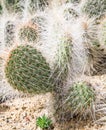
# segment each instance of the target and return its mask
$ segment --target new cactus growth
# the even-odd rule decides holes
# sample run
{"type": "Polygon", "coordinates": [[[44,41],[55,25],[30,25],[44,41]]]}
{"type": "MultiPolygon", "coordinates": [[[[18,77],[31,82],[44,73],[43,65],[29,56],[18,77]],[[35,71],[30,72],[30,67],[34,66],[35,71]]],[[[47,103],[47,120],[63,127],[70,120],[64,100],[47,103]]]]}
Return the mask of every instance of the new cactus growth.
{"type": "Polygon", "coordinates": [[[22,28],[21,28],[19,33],[20,37],[20,39],[26,41],[31,42],[35,42],[37,39],[38,33],[37,35],[37,30],[35,28],[27,26],[26,26],[22,28]]]}
{"type": "Polygon", "coordinates": [[[71,107],[68,109],[71,109],[72,114],[81,114],[81,115],[85,114],[87,110],[92,109],[92,106],[95,100],[95,93],[93,89],[93,88],[85,83],[81,82],[75,84],[70,88],[68,97],[67,99],[68,107],[71,107]]]}
{"type": "Polygon", "coordinates": [[[85,0],[85,3],[83,7],[83,11],[88,15],[90,16],[88,17],[95,17],[99,18],[106,15],[106,0],[86,0],[88,1],[85,0]]]}
{"type": "Polygon", "coordinates": [[[41,53],[37,51],[37,50],[32,47],[27,45],[28,46],[18,46],[15,50],[11,51],[11,53],[6,65],[5,69],[5,73],[9,83],[15,88],[22,91],[27,92],[31,92],[38,93],[52,91],[53,87],[50,81],[49,80],[50,73],[50,69],[49,65],[41,54],[41,53]]]}

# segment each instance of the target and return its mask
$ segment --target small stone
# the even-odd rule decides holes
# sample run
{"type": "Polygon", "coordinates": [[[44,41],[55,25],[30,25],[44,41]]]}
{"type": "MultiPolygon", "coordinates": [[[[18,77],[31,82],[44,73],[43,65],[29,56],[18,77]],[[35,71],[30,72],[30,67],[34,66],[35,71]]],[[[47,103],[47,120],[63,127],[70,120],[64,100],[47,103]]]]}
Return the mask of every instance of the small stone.
{"type": "Polygon", "coordinates": [[[16,108],[17,111],[19,108],[16,108]]]}
{"type": "Polygon", "coordinates": [[[6,122],[9,123],[9,118],[8,119],[7,117],[6,122]]]}
{"type": "Polygon", "coordinates": [[[28,107],[23,106],[22,109],[24,110],[28,107]]]}
{"type": "Polygon", "coordinates": [[[16,130],[16,127],[13,127],[14,130],[16,130]]]}

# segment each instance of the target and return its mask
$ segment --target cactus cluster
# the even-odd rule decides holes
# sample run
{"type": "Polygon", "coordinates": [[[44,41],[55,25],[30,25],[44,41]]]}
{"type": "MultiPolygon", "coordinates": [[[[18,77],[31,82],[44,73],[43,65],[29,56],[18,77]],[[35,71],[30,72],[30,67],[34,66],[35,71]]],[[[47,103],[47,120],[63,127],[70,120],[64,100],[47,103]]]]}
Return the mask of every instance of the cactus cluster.
{"type": "MultiPolygon", "coordinates": [[[[81,30],[80,31],[80,36],[77,31],[77,27],[76,28],[76,32],[73,31],[74,29],[72,30],[75,34],[70,33],[69,35],[73,36],[72,37],[71,41],[66,44],[64,43],[67,43],[63,38],[61,44],[59,44],[58,49],[56,64],[54,64],[55,68],[54,69],[54,75],[53,79],[55,76],[57,82],[56,87],[56,104],[60,104],[57,108],[57,114],[61,117],[62,115],[64,119],[64,113],[67,113],[67,111],[73,114],[74,115],[79,115],[80,113],[80,117],[87,114],[89,110],[91,112],[93,107],[93,103],[95,103],[96,96],[96,92],[93,88],[93,87],[88,84],[84,83],[76,83],[73,87],[72,84],[69,86],[70,82],[77,82],[77,78],[78,78],[83,75],[97,75],[101,74],[101,75],[106,73],[106,66],[105,61],[106,57],[105,50],[101,49],[101,44],[103,44],[99,42],[98,31],[99,24],[96,20],[101,17],[105,15],[106,15],[105,6],[105,1],[101,1],[101,5],[103,5],[103,11],[99,6],[95,6],[102,12],[94,13],[97,12],[94,8],[90,10],[87,2],[94,4],[92,1],[84,1],[83,11],[85,11],[84,13],[88,15],[89,16],[83,17],[83,13],[84,12],[79,12],[79,15],[73,15],[74,13],[70,11],[71,7],[70,5],[69,8],[64,11],[65,15],[64,17],[68,24],[70,23],[73,18],[72,24],[73,26],[73,21],[77,21],[76,23],[79,28],[78,29],[83,29],[81,30]],[[91,15],[95,18],[90,18],[92,17],[89,15],[91,15]],[[95,12],[88,12],[90,11],[95,11],[95,12]],[[67,44],[67,50],[66,48],[65,44],[66,46],[67,44]],[[80,13],[82,13],[82,18],[81,15],[80,13]],[[87,6],[87,7],[84,6],[88,5],[87,6]],[[88,11],[85,10],[88,9],[88,11]]],[[[76,3],[73,7],[76,9],[77,4],[76,3]]],[[[98,2],[96,3],[97,5],[99,1],[94,1],[94,2],[98,2]]],[[[70,27],[70,31],[71,33],[71,29],[70,27]]],[[[68,29],[67,32],[68,34],[68,29]]]]}
{"type": "MultiPolygon", "coordinates": [[[[66,113],[60,110],[66,110],[68,109],[70,113],[77,115],[78,114],[83,115],[88,109],[92,109],[93,102],[95,102],[96,98],[96,92],[93,87],[88,84],[82,82],[78,84],[78,81],[86,81],[81,78],[88,76],[106,74],[106,52],[105,48],[106,42],[106,20],[101,18],[106,16],[106,0],[53,0],[52,2],[49,0],[0,0],[0,36],[0,51],[1,53],[6,50],[6,54],[10,52],[5,61],[6,63],[4,72],[6,79],[10,85],[14,88],[24,92],[34,93],[51,92],[54,90],[55,95],[57,101],[55,105],[58,105],[59,111],[61,114],[66,113]],[[52,3],[48,6],[50,1],[52,3]],[[48,66],[50,62],[51,67],[48,66]],[[10,51],[13,47],[14,49],[10,51]],[[62,107],[62,109],[59,108],[62,107]]],[[[0,90],[0,92],[4,89],[2,84],[0,90]]],[[[10,86],[8,84],[5,88],[10,86]]]]}
{"type": "Polygon", "coordinates": [[[52,91],[53,87],[50,81],[49,82],[50,72],[50,68],[48,64],[44,58],[41,54],[40,52],[39,52],[34,48],[30,46],[18,46],[17,48],[12,51],[6,65],[5,70],[6,77],[8,81],[13,87],[17,89],[26,92],[28,92],[33,93],[31,92],[38,93],[52,91]]]}

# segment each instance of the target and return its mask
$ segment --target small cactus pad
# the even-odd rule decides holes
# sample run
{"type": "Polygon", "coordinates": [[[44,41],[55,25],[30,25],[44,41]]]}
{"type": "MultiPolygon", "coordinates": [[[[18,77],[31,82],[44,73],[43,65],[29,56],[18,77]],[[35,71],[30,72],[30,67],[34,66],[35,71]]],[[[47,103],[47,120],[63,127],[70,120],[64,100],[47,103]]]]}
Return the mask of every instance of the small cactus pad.
{"type": "Polygon", "coordinates": [[[7,62],[5,69],[5,73],[9,83],[15,88],[22,91],[27,92],[33,93],[31,92],[40,93],[52,91],[53,87],[49,79],[51,72],[49,65],[41,54],[40,52],[39,52],[34,48],[28,45],[24,46],[19,46],[11,52],[10,56],[7,62]]]}
{"type": "Polygon", "coordinates": [[[67,97],[67,100],[68,105],[71,109],[71,111],[75,114],[79,114],[77,113],[81,114],[82,112],[82,114],[86,112],[86,110],[91,109],[92,107],[92,105],[95,99],[95,95],[94,90],[90,87],[92,86],[90,86],[85,83],[78,83],[74,85],[70,88],[68,99],[67,97]]]}
{"type": "Polygon", "coordinates": [[[24,27],[22,28],[21,28],[19,33],[20,37],[20,39],[26,41],[31,42],[35,42],[37,38],[37,30],[31,27],[24,27]]]}

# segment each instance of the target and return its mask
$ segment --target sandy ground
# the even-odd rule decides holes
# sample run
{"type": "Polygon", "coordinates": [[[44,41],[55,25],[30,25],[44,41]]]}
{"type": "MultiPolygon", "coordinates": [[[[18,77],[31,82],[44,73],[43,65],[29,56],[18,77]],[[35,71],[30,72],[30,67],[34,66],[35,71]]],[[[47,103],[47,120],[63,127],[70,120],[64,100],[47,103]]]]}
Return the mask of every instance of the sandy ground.
{"type": "MultiPolygon", "coordinates": [[[[45,95],[38,95],[33,97],[23,98],[12,100],[7,102],[3,104],[1,104],[0,109],[0,130],[42,130],[36,126],[36,121],[37,117],[44,115],[44,114],[51,118],[54,124],[53,123],[54,127],[54,130],[61,130],[61,128],[57,125],[59,124],[54,123],[55,121],[54,117],[53,116],[53,99],[52,94],[48,93],[45,95]]],[[[69,129],[64,128],[64,130],[106,130],[106,126],[99,126],[95,125],[91,126],[91,124],[87,124],[83,122],[79,124],[78,125],[78,121],[74,122],[70,122],[66,124],[66,128],[70,123],[71,125],[69,129]]]]}
{"type": "Polygon", "coordinates": [[[16,99],[10,101],[4,102],[6,103],[1,104],[0,109],[0,130],[39,130],[36,126],[36,118],[45,114],[45,115],[49,116],[52,120],[54,120],[53,117],[53,99],[52,94],[48,93],[44,95],[37,95],[33,97],[29,97],[16,99]]]}
{"type": "MultiPolygon", "coordinates": [[[[43,95],[45,94],[40,95],[36,95],[32,97],[27,97],[10,100],[9,100],[4,103],[0,104],[0,130],[39,130],[41,129],[36,126],[36,121],[37,117],[44,115],[44,114],[52,119],[53,124],[54,128],[54,130],[61,130],[61,129],[55,121],[55,119],[53,115],[54,113],[54,99],[52,94],[50,93],[46,93],[48,94],[43,95]]],[[[71,124],[70,128],[64,128],[64,130],[106,130],[106,125],[102,126],[92,125],[88,123],[83,122],[79,124],[78,123],[77,119],[76,121],[72,122],[65,123],[66,127],[70,124],[71,124]]],[[[91,80],[94,84],[94,80],[96,83],[93,85],[97,84],[96,85],[100,83],[105,87],[106,85],[106,76],[101,76],[103,77],[99,77],[99,79],[94,77],[94,78],[89,79],[90,82],[91,80]],[[102,80],[102,84],[101,82],[102,80]]]]}

